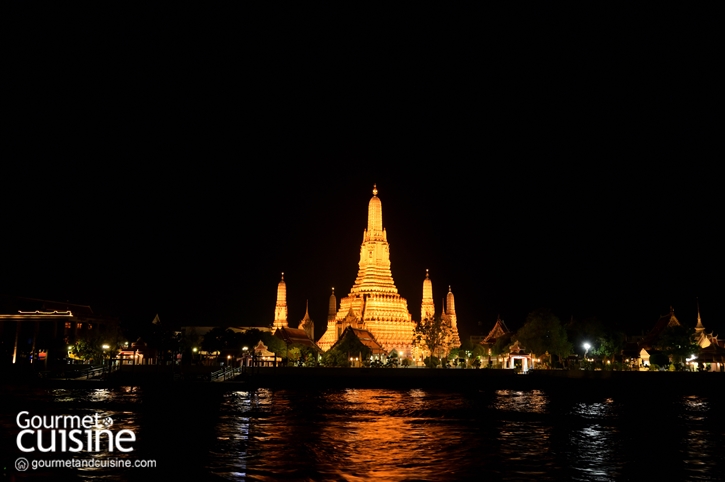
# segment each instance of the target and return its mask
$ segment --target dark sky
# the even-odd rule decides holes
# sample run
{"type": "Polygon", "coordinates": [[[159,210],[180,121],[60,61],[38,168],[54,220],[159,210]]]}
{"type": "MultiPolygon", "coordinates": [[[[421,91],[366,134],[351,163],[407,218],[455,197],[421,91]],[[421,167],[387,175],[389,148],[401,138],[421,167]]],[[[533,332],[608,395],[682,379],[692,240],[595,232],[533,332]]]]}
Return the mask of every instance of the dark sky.
{"type": "Polygon", "coordinates": [[[563,320],[596,316],[633,334],[648,328],[673,305],[681,322],[694,325],[698,296],[705,325],[725,332],[725,292],[722,231],[723,189],[717,166],[722,163],[721,81],[715,65],[717,35],[684,12],[680,28],[653,15],[645,27],[625,23],[615,34],[596,16],[588,26],[562,21],[548,26],[536,20],[542,12],[522,10],[514,22],[510,12],[443,12],[299,11],[282,8],[273,12],[247,12],[239,26],[220,12],[194,19],[194,12],[102,13],[103,23],[39,21],[26,12],[18,12],[10,60],[16,87],[5,116],[10,126],[3,140],[2,194],[3,259],[0,292],[86,304],[134,324],[149,321],[156,315],[175,324],[270,324],[280,271],[286,272],[290,323],[302,319],[306,299],[318,328],[324,326],[330,286],[346,295],[354,281],[372,186],[377,183],[390,244],[393,276],[415,319],[419,318],[424,270],[430,268],[437,307],[450,284],[456,296],[460,330],[466,335],[490,329],[499,313],[514,330],[535,307],[550,307],[563,320]]]}

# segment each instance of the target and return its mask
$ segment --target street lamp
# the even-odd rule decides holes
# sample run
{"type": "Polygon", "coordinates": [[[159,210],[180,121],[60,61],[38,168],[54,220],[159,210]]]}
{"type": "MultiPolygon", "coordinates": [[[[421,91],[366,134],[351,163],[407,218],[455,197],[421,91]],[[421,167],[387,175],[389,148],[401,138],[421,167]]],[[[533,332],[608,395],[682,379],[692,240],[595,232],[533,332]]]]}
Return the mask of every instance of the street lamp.
{"type": "MultiPolygon", "coordinates": [[[[110,348],[108,344],[104,344],[103,343],[102,348],[104,352],[104,358],[106,354],[106,351],[110,348]]],[[[111,361],[110,356],[109,354],[109,363],[108,368],[109,366],[109,373],[110,371],[111,365],[111,361]]]]}
{"type": "Polygon", "coordinates": [[[584,359],[586,360],[587,355],[589,348],[590,350],[591,345],[588,343],[584,343],[583,346],[585,349],[584,359]]]}

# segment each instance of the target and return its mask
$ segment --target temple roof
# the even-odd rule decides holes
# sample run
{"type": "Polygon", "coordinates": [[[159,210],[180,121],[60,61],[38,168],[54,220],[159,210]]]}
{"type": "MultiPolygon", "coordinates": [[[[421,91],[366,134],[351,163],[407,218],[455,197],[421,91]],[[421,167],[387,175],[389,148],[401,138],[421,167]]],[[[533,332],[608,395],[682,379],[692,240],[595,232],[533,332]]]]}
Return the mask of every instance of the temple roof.
{"type": "Polygon", "coordinates": [[[78,321],[93,321],[97,322],[110,321],[118,321],[115,317],[97,313],[88,305],[65,302],[22,297],[10,295],[0,295],[0,313],[3,317],[14,316],[48,316],[57,311],[59,315],[67,313],[78,321]]]}
{"type": "Polygon", "coordinates": [[[297,329],[286,327],[280,327],[275,331],[274,336],[282,340],[289,345],[299,345],[308,347],[316,351],[321,351],[319,347],[308,337],[306,332],[302,329],[297,329]]]}
{"type": "Polygon", "coordinates": [[[85,305],[32,298],[18,297],[6,295],[0,299],[0,311],[9,314],[15,314],[20,311],[25,312],[42,311],[40,312],[55,311],[70,311],[76,316],[94,316],[94,312],[89,305],[85,305]]]}
{"type": "Polygon", "coordinates": [[[714,343],[701,350],[697,357],[697,362],[718,363],[725,363],[725,348],[723,348],[714,343]]]}
{"type": "Polygon", "coordinates": [[[507,334],[511,333],[505,324],[503,320],[498,317],[496,323],[492,329],[486,337],[480,344],[491,344],[495,343],[496,339],[507,334]]]}
{"type": "Polygon", "coordinates": [[[672,306],[670,306],[670,312],[667,314],[660,317],[653,328],[644,338],[639,345],[645,347],[650,347],[655,344],[660,335],[666,328],[674,326],[682,326],[674,314],[674,310],[672,306]]]}
{"type": "Polygon", "coordinates": [[[275,353],[269,351],[267,346],[260,340],[257,345],[253,348],[253,350],[256,356],[264,356],[266,357],[271,356],[275,356],[275,353]]]}
{"type": "Polygon", "coordinates": [[[386,354],[386,351],[370,332],[366,330],[353,328],[349,326],[343,331],[340,337],[331,348],[332,349],[344,340],[347,336],[354,336],[365,346],[372,351],[373,356],[374,355],[386,354]]]}

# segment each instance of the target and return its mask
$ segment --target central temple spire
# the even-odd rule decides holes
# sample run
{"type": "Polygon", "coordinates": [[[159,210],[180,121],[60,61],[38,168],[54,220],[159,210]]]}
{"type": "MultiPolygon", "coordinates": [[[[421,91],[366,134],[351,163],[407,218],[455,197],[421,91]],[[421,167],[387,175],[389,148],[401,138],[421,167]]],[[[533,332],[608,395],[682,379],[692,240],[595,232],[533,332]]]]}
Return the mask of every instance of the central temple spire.
{"type": "Polygon", "coordinates": [[[421,309],[421,321],[427,319],[433,319],[435,312],[435,307],[433,299],[432,290],[432,283],[429,277],[429,271],[430,270],[426,269],[426,276],[423,283],[423,293],[421,309]]]}
{"type": "Polygon", "coordinates": [[[369,200],[368,213],[368,227],[365,231],[360,253],[359,271],[351,292],[378,293],[397,293],[390,269],[390,262],[389,247],[385,230],[382,223],[382,211],[381,202],[377,195],[377,189],[375,184],[373,191],[373,197],[369,200]]]}
{"type": "Polygon", "coordinates": [[[368,222],[367,229],[364,236],[364,241],[379,240],[386,241],[386,235],[382,221],[382,209],[380,200],[377,196],[378,191],[375,184],[372,192],[374,193],[369,203],[368,210],[368,222]]]}
{"type": "Polygon", "coordinates": [[[284,327],[288,327],[287,316],[286,287],[286,284],[284,280],[284,271],[281,275],[281,280],[278,285],[277,294],[277,300],[275,308],[275,317],[273,323],[273,328],[276,329],[284,327]]]}
{"type": "Polygon", "coordinates": [[[337,340],[346,326],[369,331],[380,344],[388,351],[395,349],[400,354],[411,353],[414,323],[407,307],[407,301],[399,295],[392,276],[389,248],[386,232],[382,220],[382,207],[375,184],[368,206],[368,220],[360,251],[359,268],[357,276],[349,294],[340,300],[340,304],[335,317],[328,320],[328,330],[318,344],[324,350],[329,349],[337,340]],[[334,318],[334,328],[331,323],[334,318]]]}

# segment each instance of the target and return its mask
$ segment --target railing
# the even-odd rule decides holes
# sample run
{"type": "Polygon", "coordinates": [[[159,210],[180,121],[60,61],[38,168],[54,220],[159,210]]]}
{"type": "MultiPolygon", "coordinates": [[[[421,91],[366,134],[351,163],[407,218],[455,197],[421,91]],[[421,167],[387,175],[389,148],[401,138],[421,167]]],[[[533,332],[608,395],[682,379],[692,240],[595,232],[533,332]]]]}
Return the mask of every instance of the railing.
{"type": "Polygon", "coordinates": [[[212,373],[210,377],[211,381],[226,381],[227,379],[231,379],[235,377],[243,372],[243,367],[238,367],[234,368],[230,367],[226,367],[222,369],[212,373]]]}
{"type": "Polygon", "coordinates": [[[71,371],[66,372],[65,377],[67,380],[74,379],[89,379],[99,377],[116,371],[120,368],[118,364],[114,364],[110,366],[106,365],[99,367],[89,368],[85,370],[71,371]]]}

